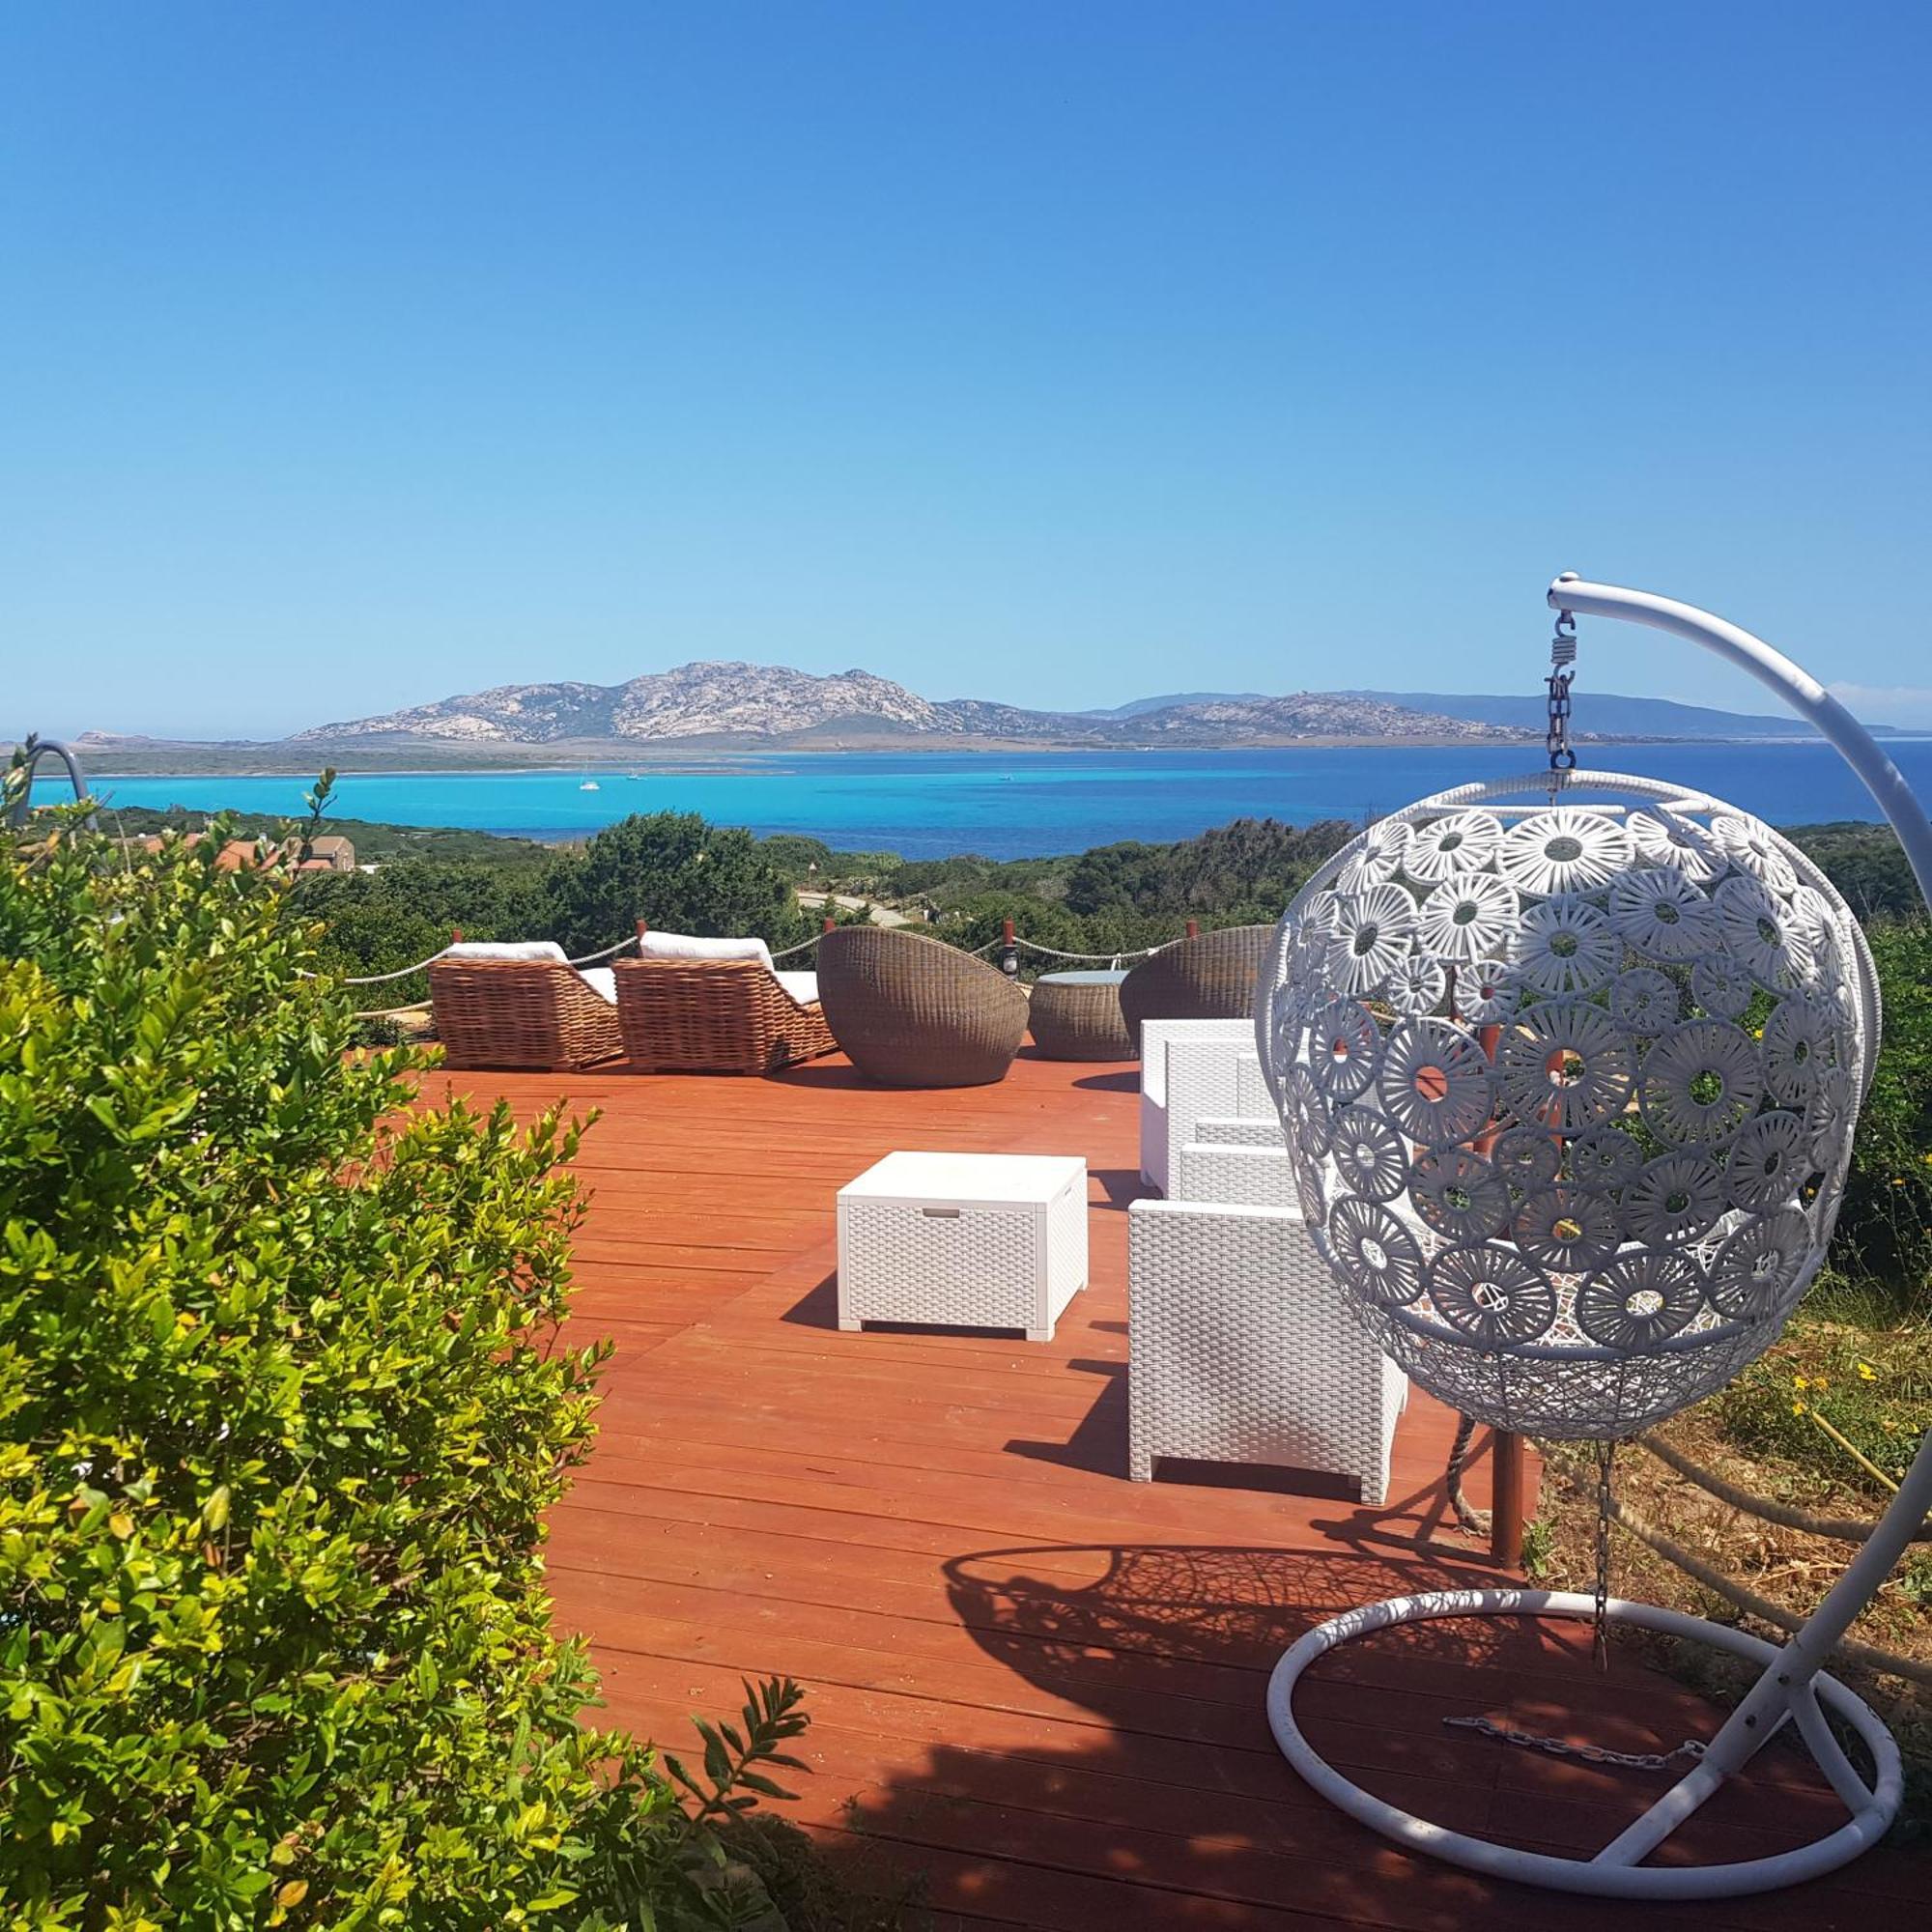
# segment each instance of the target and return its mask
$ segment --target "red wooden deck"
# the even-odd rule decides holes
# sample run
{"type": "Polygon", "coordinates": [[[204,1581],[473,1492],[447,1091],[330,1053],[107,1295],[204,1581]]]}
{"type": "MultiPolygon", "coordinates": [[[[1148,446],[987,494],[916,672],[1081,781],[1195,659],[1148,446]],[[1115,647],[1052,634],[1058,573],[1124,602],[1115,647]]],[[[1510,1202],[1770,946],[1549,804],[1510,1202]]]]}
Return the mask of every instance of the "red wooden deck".
{"type": "MultiPolygon", "coordinates": [[[[788,1672],[810,1687],[811,1776],[789,1813],[837,1849],[859,1841],[922,1874],[935,1924],[1057,1928],[1378,1926],[1416,1932],[1548,1926],[1901,1927],[1932,1923],[1932,1859],[1888,1848],[1802,1891],[1696,1908],[1601,1907],[1488,1883],[1396,1850],[1334,1813],[1278,1757],[1263,1714],[1266,1670],[1292,1636],[1339,1608],[1411,1589],[1486,1582],[1495,1573],[1447,1518],[1440,1484],[1448,1415],[1419,1396],[1402,1424],[1389,1505],[1368,1510],[1323,1485],[1125,1480],[1125,1207],[1138,1191],[1135,1070],[1022,1059],[999,1087],[929,1094],[867,1089],[837,1059],[766,1081],[626,1075],[453,1076],[461,1091],[604,1109],[580,1163],[593,1205],[580,1243],[578,1323],[615,1338],[597,1450],[552,1523],[551,1573],[558,1618],[591,1637],[614,1721],[675,1745],[689,1739],[687,1713],[734,1709],[741,1676],[788,1672]],[[1091,1173],[1093,1278],[1047,1345],[939,1332],[840,1334],[834,1325],[834,1190],[888,1151],[900,1148],[1084,1153],[1091,1173]]],[[[1714,1729],[1711,1708],[1671,1682],[1627,1663],[1599,1678],[1575,1629],[1463,1625],[1388,1634],[1325,1661],[1305,1682],[1296,1708],[1330,1759],[1380,1794],[1446,1824],[1572,1854],[1594,1849],[1664,1787],[1661,1776],[1535,1756],[1441,1725],[1447,1715],[1484,1713],[1548,1732],[1579,1713],[1598,1741],[1646,1750],[1714,1729]]],[[[1682,1851],[1743,1858],[1801,1841],[1842,1817],[1806,1757],[1775,1746],[1679,1837],[1682,1851]]]]}

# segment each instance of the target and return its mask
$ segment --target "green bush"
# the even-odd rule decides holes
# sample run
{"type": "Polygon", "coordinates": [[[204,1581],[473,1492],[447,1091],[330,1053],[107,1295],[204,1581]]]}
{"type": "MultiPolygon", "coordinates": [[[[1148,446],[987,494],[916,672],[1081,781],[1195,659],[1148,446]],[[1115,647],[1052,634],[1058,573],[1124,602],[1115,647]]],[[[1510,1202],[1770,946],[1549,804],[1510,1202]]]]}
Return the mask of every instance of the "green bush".
{"type": "Polygon", "coordinates": [[[776,950],[798,942],[808,930],[784,869],[764,855],[757,840],[743,829],[712,827],[698,814],[664,812],[626,818],[597,833],[581,854],[562,854],[546,876],[542,919],[545,933],[576,957],[607,947],[630,933],[639,919],[660,930],[708,935],[761,936],[776,950]]]}
{"type": "Polygon", "coordinates": [[[1932,1319],[1932,921],[1920,918],[1907,922],[1881,921],[1867,930],[1884,995],[1883,1043],[1859,1124],[1831,1259],[1834,1269],[1850,1279],[1868,1281],[1883,1290],[1897,1311],[1922,1321],[1932,1319]]]}
{"type": "Polygon", "coordinates": [[[99,840],[67,833],[0,869],[0,1922],[18,1927],[685,1925],[771,1922],[762,1888],[715,1833],[772,1787],[758,1769],[802,1724],[790,1686],[754,1692],[743,1733],[707,1731],[701,1777],[685,1790],[631,1739],[579,1723],[597,1688],[582,1647],[553,1636],[543,1586],[542,1516],[588,1447],[602,1349],[562,1345],[575,1189],[559,1170],[578,1135],[552,1114],[520,1135],[505,1110],[416,1109],[403,1056],[346,1057],[345,1003],[308,980],[313,936],[279,879],[215,872],[211,843],[128,864],[99,840]]]}

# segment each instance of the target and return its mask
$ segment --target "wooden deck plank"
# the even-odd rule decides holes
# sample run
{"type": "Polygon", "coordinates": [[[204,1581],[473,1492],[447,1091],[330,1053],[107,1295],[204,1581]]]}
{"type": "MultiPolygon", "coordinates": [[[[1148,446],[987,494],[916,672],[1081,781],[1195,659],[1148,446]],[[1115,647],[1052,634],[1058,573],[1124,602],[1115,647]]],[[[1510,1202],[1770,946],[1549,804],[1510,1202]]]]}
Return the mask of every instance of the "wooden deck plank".
{"type": "MultiPolygon", "coordinates": [[[[835,1058],[770,1081],[628,1075],[451,1076],[451,1086],[529,1119],[550,1104],[603,1112],[578,1165],[589,1196],[569,1340],[612,1339],[597,1450],[553,1516],[549,1575],[559,1625],[589,1635],[614,1721],[678,1745],[686,1713],[734,1706],[743,1674],[791,1673],[810,1690],[810,1778],[792,1813],[828,1849],[887,1856],[921,1875],[937,1924],[966,1928],[1223,1926],[1288,1932],[1358,1925],[1406,1932],[1629,1925],[1633,1912],[1495,1886],[1397,1850],[1348,1823],[1292,1775],[1273,1747],[1261,1706],[1267,1668],[1293,1635],[1340,1608],[1410,1589],[1481,1583],[1494,1573],[1449,1518],[1439,1482],[1453,1419],[1418,1396],[1399,1431],[1389,1504],[1363,1509],[1334,1485],[1252,1472],[1243,1484],[1125,1481],[1125,1207],[1138,1187],[1135,1069],[1022,1059],[998,1087],[926,1094],[868,1088],[835,1058]],[[1086,1155],[1093,1278],[1048,1345],[990,1334],[836,1330],[833,1281],[836,1186],[901,1147],[1086,1155]]],[[[1600,1679],[1576,1626],[1468,1626],[1392,1633],[1322,1662],[1296,1701],[1310,1737],[1363,1783],[1445,1824],[1575,1856],[1611,1837],[1656,1795],[1659,1780],[1501,1748],[1439,1719],[1476,1712],[1641,1749],[1712,1728],[1710,1709],[1690,1690],[1623,1660],[1600,1679]]],[[[1793,1895],[1696,1909],[1700,1927],[1874,1928],[1920,1921],[1932,1906],[1924,1858],[1888,1849],[1793,1895]]],[[[1798,1842],[1840,1815],[1806,1758],[1777,1749],[1694,1819],[1677,1855],[1747,1858],[1798,1842]]],[[[1651,1910],[1645,1923],[1689,1928],[1689,1912],[1651,1910]]],[[[1479,1456],[1468,1488],[1481,1504],[1489,1471],[1479,1456]]]]}

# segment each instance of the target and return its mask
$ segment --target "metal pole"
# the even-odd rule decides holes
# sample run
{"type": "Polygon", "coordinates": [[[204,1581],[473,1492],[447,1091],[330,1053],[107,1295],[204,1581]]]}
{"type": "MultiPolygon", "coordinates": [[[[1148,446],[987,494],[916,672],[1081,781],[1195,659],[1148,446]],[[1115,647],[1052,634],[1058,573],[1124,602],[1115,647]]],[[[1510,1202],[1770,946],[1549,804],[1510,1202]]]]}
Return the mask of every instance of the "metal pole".
{"type": "MultiPolygon", "coordinates": [[[[79,761],[73,753],[61,741],[42,739],[30,734],[23,745],[25,776],[20,792],[9,815],[9,825],[15,830],[30,823],[32,791],[41,759],[46,756],[57,757],[65,766],[76,803],[85,801],[89,795],[79,761]]],[[[95,816],[91,813],[86,822],[89,830],[95,829],[95,816]]]]}
{"type": "MultiPolygon", "coordinates": [[[[1897,1813],[1903,1791],[1898,1747],[1875,1713],[1822,1669],[1833,1646],[1881,1587],[1932,1509],[1932,1432],[1928,1432],[1887,1511],[1812,1616],[1782,1647],[1727,1627],[1654,1606],[1610,1601],[1612,1620],[1690,1637],[1763,1663],[1763,1673],[1687,1776],[1590,1861],[1531,1852],[1448,1830],[1376,1798],[1327,1764],[1303,1737],[1293,1712],[1293,1688],[1304,1670],[1328,1650],[1372,1632],[1441,1616],[1508,1615],[1596,1618],[1601,1606],[1580,1594],[1498,1589],[1392,1600],[1339,1616],[1305,1634],[1276,1664],[1266,1705],[1277,1743],[1301,1775],[1346,1812],[1396,1841],[1488,1874],[1586,1895],[1647,1899],[1729,1897],[1774,1889],[1837,1868],[1881,1838],[1897,1813]],[[1792,1850],[1732,1863],[1647,1865],[1640,1862],[1788,1722],[1796,1726],[1852,1816],[1837,1831],[1792,1850]],[[1877,1775],[1869,1786],[1854,1769],[1823,1719],[1821,1699],[1857,1732],[1871,1753],[1877,1775]]],[[[1899,839],[1922,895],[1932,907],[1932,822],[1900,773],[1863,727],[1804,668],[1743,629],[1686,603],[1565,574],[1550,583],[1547,601],[1554,611],[1638,622],[1690,639],[1747,670],[1818,728],[1864,782],[1899,839]]],[[[1499,1515],[1502,1472],[1499,1445],[1496,1476],[1499,1515]]]]}
{"type": "MultiPolygon", "coordinates": [[[[1634,1864],[1647,1854],[1782,1724],[1847,1628],[1880,1588],[1932,1510],[1932,1431],[1928,1433],[1885,1515],[1827,1597],[1726,1722],[1692,1774],[1597,1857],[1600,1864],[1634,1864]]],[[[1901,774],[1862,725],[1804,668],[1749,633],[1693,606],[1649,593],[1587,581],[1566,572],[1548,586],[1550,608],[1633,621],[1687,638],[1747,671],[1813,723],[1858,774],[1897,835],[1924,900],[1932,907],[1932,822],[1901,774]]]]}

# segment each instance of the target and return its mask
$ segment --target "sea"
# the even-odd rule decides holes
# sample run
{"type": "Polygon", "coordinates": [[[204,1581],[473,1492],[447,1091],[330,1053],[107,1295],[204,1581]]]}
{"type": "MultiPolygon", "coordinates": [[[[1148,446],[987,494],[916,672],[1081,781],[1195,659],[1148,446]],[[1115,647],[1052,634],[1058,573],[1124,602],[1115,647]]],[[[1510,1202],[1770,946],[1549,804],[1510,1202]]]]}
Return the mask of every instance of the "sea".
{"type": "MultiPolygon", "coordinates": [[[[469,828],[552,841],[581,838],[628,814],[666,810],[697,812],[717,823],[817,837],[836,848],[927,858],[969,852],[999,859],[1064,854],[1117,840],[1171,841],[1247,815],[1303,824],[1332,817],[1359,822],[1448,787],[1540,769],[1536,748],[1485,746],[1353,747],[1200,751],[986,753],[835,753],[745,756],[707,765],[350,774],[338,778],[335,810],[339,816],[408,825],[469,828]]],[[[1581,760],[1597,769],[1674,780],[1784,825],[1880,817],[1867,792],[1823,741],[1591,746],[1581,760]]],[[[95,776],[93,789],[113,804],[299,814],[308,780],[243,775],[95,776]]],[[[1922,797],[1932,798],[1932,737],[1889,739],[1886,749],[1922,797]]]]}

